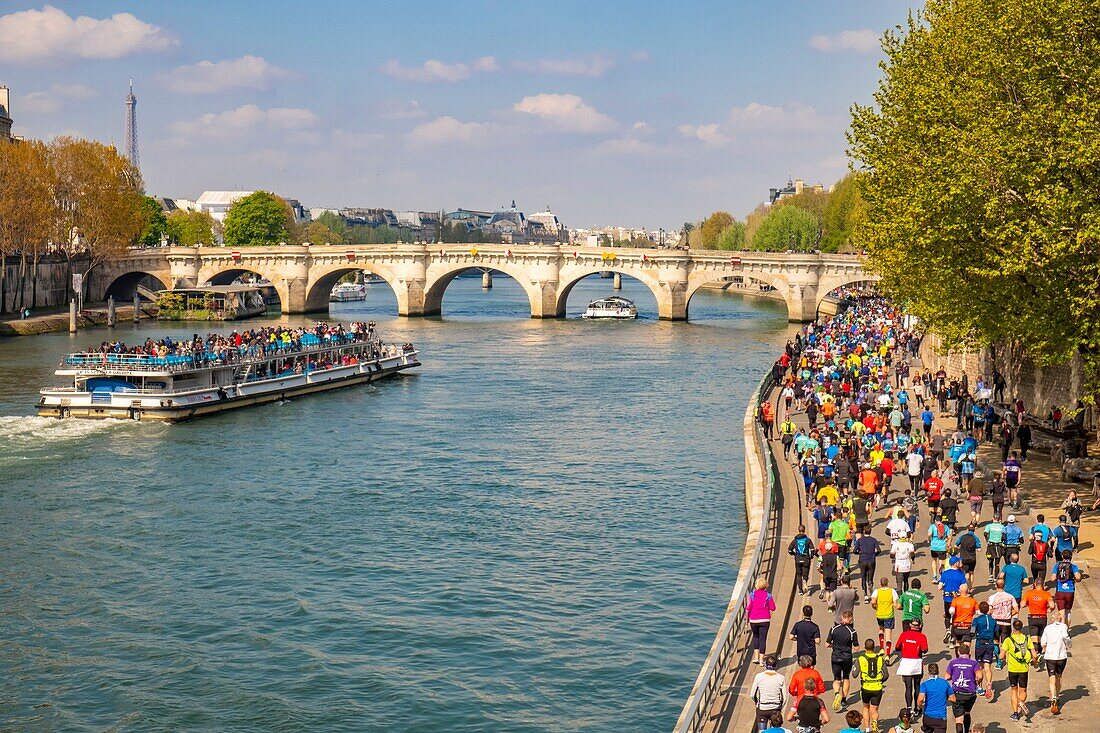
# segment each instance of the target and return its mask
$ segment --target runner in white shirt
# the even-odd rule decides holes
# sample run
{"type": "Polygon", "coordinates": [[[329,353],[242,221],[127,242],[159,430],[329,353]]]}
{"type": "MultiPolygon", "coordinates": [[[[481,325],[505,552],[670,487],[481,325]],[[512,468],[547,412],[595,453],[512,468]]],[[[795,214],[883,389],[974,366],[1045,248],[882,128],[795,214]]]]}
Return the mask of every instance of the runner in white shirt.
{"type": "Polygon", "coordinates": [[[903,536],[907,536],[910,532],[910,527],[908,521],[898,514],[887,523],[887,532],[891,539],[896,540],[903,536]]]}
{"type": "Polygon", "coordinates": [[[899,538],[892,541],[890,553],[894,560],[894,572],[899,593],[909,590],[909,576],[912,570],[912,559],[915,552],[915,547],[909,540],[907,534],[903,533],[899,538]]]}
{"type": "Polygon", "coordinates": [[[1047,624],[1041,636],[1040,643],[1047,670],[1051,703],[1051,714],[1056,715],[1060,714],[1059,698],[1062,687],[1062,678],[1068,658],[1068,648],[1071,643],[1067,625],[1063,621],[1063,611],[1055,610],[1051,615],[1051,622],[1047,624]]]}

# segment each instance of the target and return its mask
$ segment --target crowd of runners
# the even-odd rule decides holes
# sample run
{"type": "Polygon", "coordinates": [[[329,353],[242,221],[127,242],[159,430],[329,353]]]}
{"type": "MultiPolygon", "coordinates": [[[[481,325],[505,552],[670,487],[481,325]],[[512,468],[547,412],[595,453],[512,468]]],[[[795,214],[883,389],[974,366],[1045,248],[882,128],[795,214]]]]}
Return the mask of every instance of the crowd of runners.
{"type": "Polygon", "coordinates": [[[1002,403],[1002,380],[955,381],[914,368],[920,337],[903,327],[903,316],[884,299],[865,298],[844,313],[806,327],[787,347],[773,368],[775,400],[762,402],[759,417],[768,439],[781,442],[780,454],[802,480],[805,521],[787,547],[801,600],[801,619],[785,629],[782,650],[797,659],[797,669],[788,679],[767,643],[776,604],[763,578],[749,596],[747,609],[757,673],[751,688],[758,729],[776,733],[792,722],[803,733],[835,727],[843,732],[876,731],[888,720],[897,733],[908,733],[918,726],[926,733],[979,733],[985,727],[970,718],[978,700],[1001,704],[1012,721],[1029,719],[1029,674],[1046,672],[1050,715],[1059,715],[1076,587],[1083,575],[1074,561],[1081,507],[1073,492],[1063,505],[1064,514],[1048,524],[1042,514],[1031,524],[1015,514],[1027,459],[1006,447],[997,466],[980,465],[977,450],[1007,423],[1015,435],[1023,422],[1022,402],[1002,403]],[[888,685],[904,688],[904,708],[879,712],[888,685]],[[874,611],[875,627],[858,627],[855,608],[868,603],[874,611]],[[946,433],[934,423],[948,413],[960,417],[946,433]],[[995,697],[994,684],[1007,679],[1007,689],[995,697]]]}

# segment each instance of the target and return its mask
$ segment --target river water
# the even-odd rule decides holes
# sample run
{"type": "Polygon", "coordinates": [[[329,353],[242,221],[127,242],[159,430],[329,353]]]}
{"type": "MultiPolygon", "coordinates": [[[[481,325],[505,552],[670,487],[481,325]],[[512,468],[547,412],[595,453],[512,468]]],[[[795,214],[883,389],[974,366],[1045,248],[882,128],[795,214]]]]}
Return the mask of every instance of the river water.
{"type": "MultiPolygon", "coordinates": [[[[375,319],[386,340],[417,343],[424,366],[412,376],[176,425],[47,420],[30,416],[38,387],[60,381],[51,374],[59,354],[113,336],[135,342],[149,335],[211,330],[209,324],[127,324],[114,329],[0,341],[0,730],[88,731],[670,731],[719,624],[740,558],[744,519],[741,425],[745,401],[789,332],[782,306],[703,291],[692,300],[691,323],[660,323],[653,298],[641,284],[624,278],[624,295],[636,300],[644,318],[626,323],[531,320],[519,285],[499,275],[488,293],[476,279],[458,278],[447,291],[442,319],[400,319],[386,285],[371,285],[367,302],[333,305],[332,320],[375,319]]],[[[611,294],[611,281],[589,278],[573,289],[569,311],[575,317],[591,298],[611,294]]]]}

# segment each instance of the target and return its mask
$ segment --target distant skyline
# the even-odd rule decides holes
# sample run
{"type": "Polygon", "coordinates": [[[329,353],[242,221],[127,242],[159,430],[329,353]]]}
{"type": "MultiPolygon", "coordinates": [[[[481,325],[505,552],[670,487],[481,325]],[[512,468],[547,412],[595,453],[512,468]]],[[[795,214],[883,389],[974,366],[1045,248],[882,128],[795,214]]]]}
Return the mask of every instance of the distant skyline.
{"type": "Polygon", "coordinates": [[[313,207],[376,206],[397,209],[495,209],[515,201],[526,212],[551,206],[570,227],[614,225],[675,229],[721,208],[741,219],[789,176],[828,186],[847,172],[844,135],[852,102],[869,103],[880,74],[878,37],[923,4],[900,0],[764,3],[633,3],[625,15],[620,4],[467,2],[399,4],[378,2],[137,2],[98,0],[41,4],[0,2],[0,83],[10,87],[14,134],[46,139],[65,133],[123,145],[127,80],[134,78],[142,172],[151,195],[193,198],[204,190],[269,189],[313,207]]]}

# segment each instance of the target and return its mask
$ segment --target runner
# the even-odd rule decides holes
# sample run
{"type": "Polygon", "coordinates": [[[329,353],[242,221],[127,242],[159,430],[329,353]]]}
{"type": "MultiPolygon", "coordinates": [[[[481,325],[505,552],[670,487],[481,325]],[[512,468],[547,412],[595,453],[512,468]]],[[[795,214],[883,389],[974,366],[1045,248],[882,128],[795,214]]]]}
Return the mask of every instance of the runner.
{"type": "Polygon", "coordinates": [[[972,636],[971,627],[978,610],[978,603],[970,594],[968,585],[964,583],[960,586],[956,595],[951,604],[950,613],[952,620],[952,635],[954,639],[956,654],[963,645],[969,646],[972,636]]]}
{"type": "MultiPolygon", "coordinates": [[[[984,694],[992,703],[993,691],[993,673],[992,669],[993,663],[997,656],[997,621],[989,614],[990,608],[988,602],[983,601],[979,603],[979,612],[973,620],[971,627],[975,642],[975,660],[982,665],[983,673],[984,694]]],[[[979,695],[983,692],[979,690],[979,695]]]]}
{"type": "Polygon", "coordinates": [[[1067,626],[1071,625],[1071,611],[1073,606],[1076,583],[1082,579],[1082,575],[1078,566],[1072,562],[1072,551],[1066,550],[1061,553],[1061,559],[1055,566],[1051,579],[1055,581],[1055,602],[1058,610],[1063,612],[1063,620],[1067,626]]]}
{"type": "Polygon", "coordinates": [[[869,534],[862,534],[857,531],[856,539],[853,546],[853,551],[857,556],[860,571],[861,587],[865,597],[864,602],[868,603],[872,602],[870,596],[874,589],[874,583],[876,560],[882,544],[875,538],[869,534]]]}
{"type": "MultiPolygon", "coordinates": [[[[912,570],[912,559],[915,552],[915,547],[904,532],[898,539],[892,542],[890,553],[893,558],[893,567],[898,591],[903,593],[909,590],[910,584],[909,578],[912,570]]],[[[919,589],[919,580],[913,581],[919,589]]]]}
{"type": "MultiPolygon", "coordinates": [[[[853,677],[858,674],[861,684],[861,700],[863,704],[863,714],[868,723],[868,731],[878,731],[878,709],[882,699],[885,684],[889,677],[885,655],[876,651],[875,644],[872,639],[867,639],[864,645],[864,653],[859,657],[857,669],[853,670],[853,677]]],[[[891,588],[886,590],[892,593],[891,588]]]]}
{"type": "MultiPolygon", "coordinates": [[[[990,613],[997,625],[995,639],[999,647],[1010,634],[1013,619],[1019,611],[1019,606],[1015,598],[1005,590],[1005,584],[1003,579],[997,579],[996,584],[996,591],[989,597],[988,602],[990,613]]],[[[1004,660],[998,656],[998,669],[1004,668],[1004,660]]]]}
{"type": "Polygon", "coordinates": [[[1011,552],[1008,556],[1008,561],[1002,569],[999,575],[999,579],[1004,581],[1004,588],[1015,600],[1018,605],[1021,604],[1023,588],[1028,578],[1026,570],[1018,563],[1019,555],[1015,552],[1011,552]]]}
{"type": "Polygon", "coordinates": [[[1062,612],[1055,610],[1052,621],[1044,629],[1040,642],[1042,654],[1046,661],[1050,698],[1051,702],[1050,709],[1053,715],[1060,715],[1060,695],[1062,688],[1062,679],[1068,659],[1068,648],[1071,643],[1068,627],[1062,620],[1062,612]]]}
{"type": "Polygon", "coordinates": [[[824,694],[825,686],[824,680],[816,669],[810,656],[802,655],[797,658],[799,668],[792,676],[787,690],[792,699],[796,700],[806,692],[806,680],[813,680],[815,692],[818,696],[824,694]]]}
{"type": "Polygon", "coordinates": [[[917,704],[919,712],[923,714],[922,733],[946,733],[947,727],[947,708],[949,702],[954,702],[954,691],[950,684],[939,676],[939,665],[933,662],[927,665],[928,675],[927,679],[920,685],[917,704]]]}
{"type": "Polygon", "coordinates": [[[989,565],[989,582],[994,582],[1000,571],[1000,564],[1004,554],[1004,526],[1000,521],[999,515],[985,526],[984,531],[986,539],[986,555],[989,565]]]}
{"type": "MultiPolygon", "coordinates": [[[[1042,576],[1034,576],[1032,580],[1032,586],[1022,595],[1021,610],[1027,609],[1029,632],[1033,648],[1038,649],[1041,636],[1047,625],[1049,612],[1056,608],[1054,600],[1050,593],[1043,586],[1044,580],[1042,576]]],[[[1036,659],[1036,667],[1039,663],[1039,659],[1036,659]]]]}
{"type": "Polygon", "coordinates": [[[853,615],[851,611],[845,611],[841,617],[840,623],[835,623],[826,636],[826,646],[830,648],[831,654],[832,687],[835,695],[832,706],[833,710],[839,711],[850,695],[850,677],[852,673],[854,652],[859,648],[858,637],[853,625],[853,615]]]}
{"type": "Polygon", "coordinates": [[[795,566],[796,585],[798,593],[803,596],[807,595],[809,591],[809,577],[812,560],[817,553],[813,542],[806,534],[806,529],[804,525],[800,525],[797,533],[788,546],[788,554],[793,557],[795,566]]]}
{"type": "Polygon", "coordinates": [[[788,721],[798,720],[799,733],[810,733],[820,731],[823,725],[829,722],[829,714],[826,707],[814,690],[815,682],[808,678],[805,682],[805,690],[803,694],[791,708],[787,717],[788,721]]]}
{"type": "Polygon", "coordinates": [[[981,666],[978,662],[970,657],[970,645],[962,642],[956,649],[956,658],[948,663],[946,673],[955,694],[952,703],[952,709],[955,719],[957,733],[969,733],[971,728],[971,713],[978,694],[983,677],[981,666]]]}
{"type": "Polygon", "coordinates": [[[750,698],[754,701],[756,708],[756,724],[757,730],[762,729],[774,713],[781,713],[785,703],[785,681],[783,675],[776,671],[777,661],[775,655],[768,654],[763,659],[764,669],[755,676],[750,691],[750,698]]]}
{"type": "Polygon", "coordinates": [[[959,558],[954,556],[949,559],[949,568],[940,575],[939,583],[943,592],[943,613],[946,632],[943,639],[944,643],[950,642],[952,637],[952,604],[961,587],[966,586],[966,577],[960,568],[961,563],[959,558]]]}
{"type": "Polygon", "coordinates": [[[927,637],[920,631],[920,621],[916,619],[911,619],[905,622],[906,628],[899,636],[896,649],[899,655],[897,674],[901,677],[904,684],[906,710],[912,711],[916,702],[923,673],[923,657],[929,650],[927,637]]]}
{"type": "Polygon", "coordinates": [[[1013,711],[1010,717],[1012,721],[1018,721],[1022,718],[1027,720],[1029,716],[1026,700],[1029,666],[1035,657],[1030,639],[1022,632],[1023,624],[1018,618],[1012,621],[1012,632],[1001,645],[1000,657],[1007,665],[1010,690],[1010,704],[1013,711]]]}
{"type": "Polygon", "coordinates": [[[889,580],[885,577],[881,577],[879,587],[874,592],[868,602],[872,604],[875,609],[876,620],[879,628],[879,648],[884,649],[886,656],[891,653],[892,632],[895,626],[895,612],[899,597],[896,591],[889,587],[889,580]]]}
{"type": "Polygon", "coordinates": [[[938,579],[945,560],[947,556],[947,549],[950,536],[950,531],[946,524],[938,519],[934,519],[929,528],[930,574],[933,579],[938,579]]]}
{"type": "MultiPolygon", "coordinates": [[[[799,658],[805,656],[811,660],[811,666],[816,665],[817,659],[817,647],[820,643],[821,637],[820,630],[817,624],[812,621],[813,609],[811,605],[804,605],[802,609],[803,618],[791,627],[790,640],[795,641],[795,657],[799,658]]],[[[817,691],[821,694],[824,690],[823,686],[817,691]]]]}
{"type": "Polygon", "coordinates": [[[973,584],[973,576],[977,561],[977,554],[982,545],[976,533],[976,524],[971,523],[963,533],[955,540],[954,545],[958,550],[961,561],[961,568],[966,576],[968,584],[973,584]]]}

